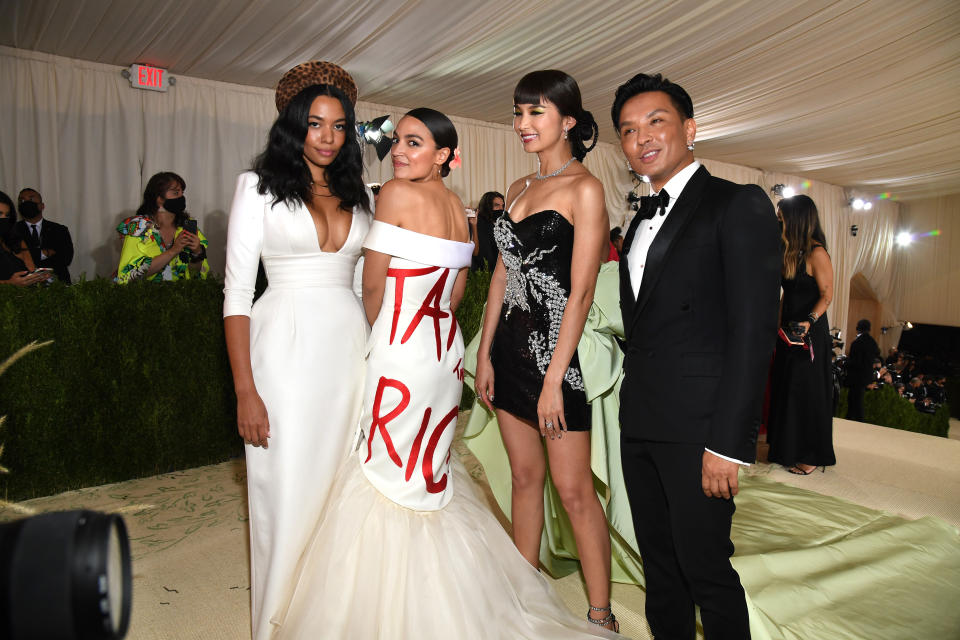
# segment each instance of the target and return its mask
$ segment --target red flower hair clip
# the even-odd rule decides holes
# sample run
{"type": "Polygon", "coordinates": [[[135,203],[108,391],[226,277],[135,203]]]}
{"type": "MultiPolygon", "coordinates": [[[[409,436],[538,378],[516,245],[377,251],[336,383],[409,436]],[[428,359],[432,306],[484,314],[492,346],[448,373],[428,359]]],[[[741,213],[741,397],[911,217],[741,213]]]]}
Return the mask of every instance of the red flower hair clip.
{"type": "Polygon", "coordinates": [[[452,170],[460,168],[462,165],[461,152],[459,146],[453,152],[454,157],[449,164],[449,168],[452,170]]]}

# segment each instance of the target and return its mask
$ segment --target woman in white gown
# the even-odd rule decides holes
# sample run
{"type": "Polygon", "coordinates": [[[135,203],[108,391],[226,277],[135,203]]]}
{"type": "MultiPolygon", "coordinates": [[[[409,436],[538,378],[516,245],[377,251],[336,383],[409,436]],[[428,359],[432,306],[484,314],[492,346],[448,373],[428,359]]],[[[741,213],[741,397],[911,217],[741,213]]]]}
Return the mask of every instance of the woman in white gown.
{"type": "Polygon", "coordinates": [[[325,502],[333,479],[347,451],[359,417],[367,326],[361,306],[352,288],[354,270],[369,226],[373,200],[361,180],[362,165],[353,109],[358,90],[342,68],[322,61],[298,65],[284,76],[277,89],[278,118],[271,129],[266,149],[256,160],[254,170],[240,175],[229,220],[224,310],[226,338],[237,398],[238,429],[245,442],[250,526],[252,637],[258,640],[270,637],[270,616],[287,592],[298,560],[325,502]],[[252,305],[259,260],[267,273],[268,287],[256,304],[252,305]]]}
{"type": "Polygon", "coordinates": [[[611,633],[576,618],[557,598],[546,581],[521,555],[474,488],[461,463],[450,453],[463,381],[463,341],[453,313],[462,296],[472,253],[462,202],[442,184],[458,144],[452,123],[441,113],[419,107],[398,122],[392,154],[395,178],[381,188],[376,220],[366,240],[363,296],[367,317],[372,323],[359,448],[339,472],[324,513],[304,554],[287,610],[278,612],[276,638],[438,639],[551,639],[613,637],[611,633]]]}

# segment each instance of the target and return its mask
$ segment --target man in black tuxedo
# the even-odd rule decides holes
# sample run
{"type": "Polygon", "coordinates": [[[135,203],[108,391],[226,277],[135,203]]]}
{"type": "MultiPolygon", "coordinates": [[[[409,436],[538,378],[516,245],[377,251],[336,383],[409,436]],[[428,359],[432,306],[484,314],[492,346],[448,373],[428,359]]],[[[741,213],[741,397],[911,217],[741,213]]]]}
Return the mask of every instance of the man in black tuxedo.
{"type": "Polygon", "coordinates": [[[63,225],[44,219],[43,214],[45,207],[40,193],[33,188],[24,188],[18,195],[18,209],[23,219],[17,223],[17,228],[21,236],[25,239],[35,265],[39,268],[43,267],[52,268],[57,278],[67,284],[71,281],[68,267],[73,258],[74,248],[68,228],[63,225]]]}
{"type": "Polygon", "coordinates": [[[867,385],[874,381],[874,360],[880,356],[880,351],[876,342],[870,334],[871,324],[868,319],[861,319],[857,322],[856,329],[858,334],[855,340],[851,343],[850,352],[845,364],[846,374],[846,383],[849,389],[848,396],[848,408],[846,420],[864,421],[864,412],[863,403],[867,385]]]}
{"type": "Polygon", "coordinates": [[[760,186],[736,184],[713,177],[693,157],[696,129],[691,98],[681,87],[659,76],[640,74],[618,88],[612,110],[613,123],[632,171],[648,178],[655,195],[644,200],[625,237],[620,265],[621,299],[626,347],[620,409],[622,465],[646,578],[646,616],[656,640],[693,640],[696,634],[694,604],[699,605],[706,639],[749,639],[749,622],[743,589],[729,559],[734,550],[730,535],[740,465],[754,462],[768,366],[776,343],[781,261],[778,222],[770,200],[760,186]]]}

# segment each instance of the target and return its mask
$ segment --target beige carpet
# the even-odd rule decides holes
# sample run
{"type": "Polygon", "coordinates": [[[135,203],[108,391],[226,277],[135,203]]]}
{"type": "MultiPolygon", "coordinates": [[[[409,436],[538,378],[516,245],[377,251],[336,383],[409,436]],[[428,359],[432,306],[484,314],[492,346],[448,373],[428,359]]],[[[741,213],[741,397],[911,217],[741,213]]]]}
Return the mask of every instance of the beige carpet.
{"type": "MultiPolygon", "coordinates": [[[[249,580],[247,562],[247,513],[244,486],[245,472],[242,459],[171,474],[75,491],[22,503],[21,507],[42,511],[84,507],[104,511],[123,510],[130,533],[134,564],[134,611],[129,638],[136,640],[240,640],[249,637],[249,580]]],[[[747,473],[767,476],[778,481],[911,518],[932,515],[960,527],[960,441],[925,436],[842,420],[835,420],[835,438],[838,466],[806,477],[794,476],[775,465],[754,465],[747,473]]],[[[650,638],[643,613],[643,590],[632,586],[613,585],[613,605],[622,625],[621,632],[627,638],[650,638]]],[[[578,616],[587,610],[581,577],[575,574],[555,582],[557,592],[578,616]]],[[[467,456],[463,456],[472,476],[484,486],[483,470],[467,456]]],[[[0,510],[0,521],[19,517],[16,509],[0,510]]],[[[466,448],[457,446],[462,456],[466,448]]]]}

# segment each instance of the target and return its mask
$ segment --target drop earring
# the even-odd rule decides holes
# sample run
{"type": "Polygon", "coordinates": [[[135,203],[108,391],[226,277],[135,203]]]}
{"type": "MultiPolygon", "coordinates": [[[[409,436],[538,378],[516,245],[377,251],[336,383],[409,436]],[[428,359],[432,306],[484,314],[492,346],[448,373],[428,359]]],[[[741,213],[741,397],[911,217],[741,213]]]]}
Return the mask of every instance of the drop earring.
{"type": "Polygon", "coordinates": [[[568,138],[568,131],[565,127],[563,130],[563,136],[564,140],[567,140],[568,138]]]}

